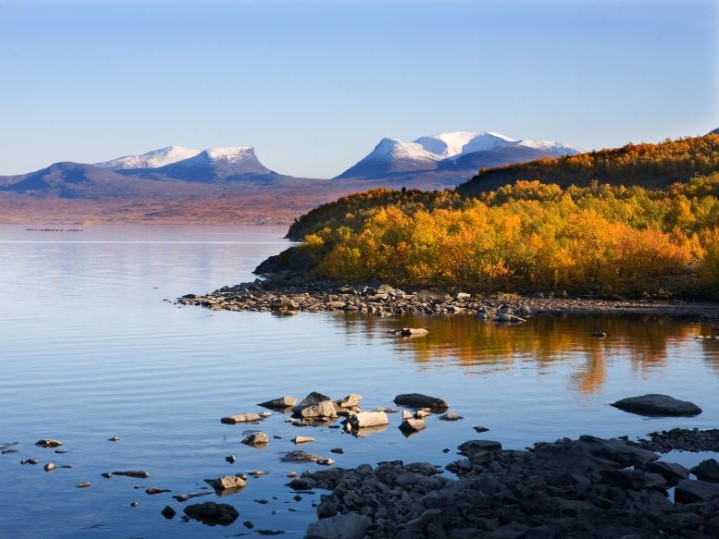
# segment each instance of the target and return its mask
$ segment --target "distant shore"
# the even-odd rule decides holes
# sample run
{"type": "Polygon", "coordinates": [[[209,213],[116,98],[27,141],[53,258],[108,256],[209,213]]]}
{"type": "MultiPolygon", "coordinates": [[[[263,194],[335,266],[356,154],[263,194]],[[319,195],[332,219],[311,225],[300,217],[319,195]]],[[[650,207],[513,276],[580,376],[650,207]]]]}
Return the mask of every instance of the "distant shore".
{"type": "Polygon", "coordinates": [[[258,281],[228,286],[204,295],[188,294],[178,299],[179,304],[197,305],[216,310],[272,312],[283,314],[304,312],[336,311],[369,313],[381,316],[400,315],[404,313],[446,314],[470,314],[489,319],[501,319],[500,312],[523,318],[540,315],[560,315],[608,315],[661,316],[719,320],[719,303],[677,300],[645,300],[566,298],[531,296],[520,296],[513,294],[479,295],[460,292],[448,293],[434,289],[404,290],[387,285],[343,286],[324,282],[300,284],[277,280],[258,281]]]}

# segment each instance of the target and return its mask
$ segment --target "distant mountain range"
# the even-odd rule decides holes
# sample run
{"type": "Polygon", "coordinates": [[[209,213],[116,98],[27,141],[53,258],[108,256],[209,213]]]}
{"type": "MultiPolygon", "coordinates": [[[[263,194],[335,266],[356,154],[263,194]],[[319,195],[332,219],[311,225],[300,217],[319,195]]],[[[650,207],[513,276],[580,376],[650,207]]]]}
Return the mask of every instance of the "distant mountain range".
{"type": "Polygon", "coordinates": [[[429,171],[444,172],[455,176],[461,172],[475,172],[480,168],[527,161],[543,157],[554,157],[582,153],[580,149],[570,145],[545,140],[516,139],[494,132],[477,133],[473,132],[452,132],[422,137],[410,142],[386,138],[382,139],[370,153],[356,164],[339,175],[337,179],[354,178],[375,178],[397,176],[406,176],[410,173],[429,171]]]}

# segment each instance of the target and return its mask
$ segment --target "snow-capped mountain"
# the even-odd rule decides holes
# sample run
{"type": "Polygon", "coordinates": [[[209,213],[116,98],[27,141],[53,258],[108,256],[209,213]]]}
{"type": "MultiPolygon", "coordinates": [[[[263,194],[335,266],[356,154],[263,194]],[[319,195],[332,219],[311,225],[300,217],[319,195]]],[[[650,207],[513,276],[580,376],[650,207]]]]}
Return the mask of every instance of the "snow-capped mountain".
{"type": "Polygon", "coordinates": [[[208,183],[253,179],[267,180],[279,175],[265,166],[258,160],[253,147],[233,147],[211,148],[200,151],[176,146],[158,149],[139,156],[127,156],[96,165],[109,169],[126,176],[136,176],[155,179],[178,179],[195,182],[208,183]]]}
{"type": "Polygon", "coordinates": [[[485,166],[495,166],[543,157],[554,157],[562,155],[581,153],[579,149],[566,144],[542,140],[516,139],[494,132],[451,132],[421,137],[411,142],[407,142],[385,138],[365,157],[352,167],[341,174],[337,178],[377,178],[404,172],[417,171],[473,169],[485,166]]]}
{"type": "Polygon", "coordinates": [[[201,150],[192,149],[179,146],[170,146],[163,148],[151,151],[141,155],[128,155],[108,161],[94,164],[94,166],[112,170],[157,168],[178,162],[195,156],[199,154],[201,150]]]}

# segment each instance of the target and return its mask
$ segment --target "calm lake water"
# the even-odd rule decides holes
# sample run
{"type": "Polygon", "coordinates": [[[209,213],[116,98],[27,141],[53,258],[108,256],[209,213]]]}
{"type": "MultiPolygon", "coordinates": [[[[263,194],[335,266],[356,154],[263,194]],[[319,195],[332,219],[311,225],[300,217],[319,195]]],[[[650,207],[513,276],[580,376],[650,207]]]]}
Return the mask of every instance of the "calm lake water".
{"type": "MultiPolygon", "coordinates": [[[[15,452],[0,455],[0,537],[54,538],[111,537],[211,537],[258,536],[258,530],[285,530],[287,538],[301,536],[314,515],[313,505],[321,492],[294,500],[285,474],[317,467],[280,463],[281,453],[295,449],[290,439],[298,434],[318,438],[303,448],[348,466],[394,459],[430,461],[441,466],[457,458],[453,450],[462,441],[479,437],[501,441],[505,447],[520,448],[542,441],[583,434],[641,437],[652,431],[675,427],[717,428],[719,417],[719,343],[695,338],[713,333],[713,324],[645,318],[535,318],[519,326],[501,327],[467,316],[384,319],[321,313],[282,317],[261,313],[215,312],[166,302],[189,292],[201,293],[254,278],[250,271],[266,257],[285,248],[284,228],[165,227],[86,227],[82,232],[45,232],[0,226],[2,308],[0,312],[0,446],[12,445],[15,452]],[[313,389],[338,398],[355,391],[364,395],[363,407],[390,406],[397,393],[422,392],[445,398],[465,419],[451,424],[430,416],[427,430],[407,439],[399,433],[397,415],[385,431],[357,439],[337,429],[293,427],[277,412],[259,427],[270,434],[270,444],[261,450],[239,444],[249,426],[220,424],[221,416],[258,409],[254,403],[287,394],[301,398],[313,389]],[[196,500],[229,502],[240,511],[240,518],[227,528],[180,521],[183,506],[170,496],[206,490],[204,479],[253,470],[268,471],[237,494],[220,500],[213,494],[196,500]],[[607,405],[617,399],[653,391],[696,401],[705,411],[695,418],[649,419],[627,414],[607,405]],[[429,328],[428,337],[398,340],[386,330],[409,325],[429,328]],[[101,477],[103,472],[127,469],[148,470],[151,478],[101,477]],[[60,438],[65,454],[33,446],[40,438],[60,438]],[[168,522],[159,513],[169,503],[179,514],[168,522]],[[143,493],[146,487],[169,488],[173,492],[152,496],[143,493]],[[46,473],[42,467],[46,462],[73,466],[46,473]],[[590,337],[598,328],[610,334],[605,340],[590,337]],[[38,466],[19,464],[25,458],[38,458],[38,466]],[[489,427],[490,432],[477,436],[474,425],[489,427]],[[343,456],[328,453],[335,446],[345,449],[343,456]],[[224,460],[232,453],[238,458],[233,465],[224,460]],[[90,488],[75,488],[86,480],[90,488]]],[[[672,455],[674,461],[695,462],[697,455],[672,455]]]]}

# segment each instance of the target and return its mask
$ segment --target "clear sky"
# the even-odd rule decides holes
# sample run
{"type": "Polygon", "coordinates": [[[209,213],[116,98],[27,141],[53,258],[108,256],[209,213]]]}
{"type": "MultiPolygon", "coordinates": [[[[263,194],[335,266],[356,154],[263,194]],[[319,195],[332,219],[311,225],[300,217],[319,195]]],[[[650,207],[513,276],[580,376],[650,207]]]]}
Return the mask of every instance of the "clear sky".
{"type": "Polygon", "coordinates": [[[0,175],[23,173],[60,161],[95,162],[175,144],[202,149],[215,146],[254,146],[262,163],[278,172],[307,177],[333,177],[365,156],[383,136],[406,140],[447,131],[496,131],[513,137],[557,140],[589,149],[701,134],[718,127],[719,3],[715,0],[355,0],[0,0],[0,175]]]}

